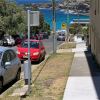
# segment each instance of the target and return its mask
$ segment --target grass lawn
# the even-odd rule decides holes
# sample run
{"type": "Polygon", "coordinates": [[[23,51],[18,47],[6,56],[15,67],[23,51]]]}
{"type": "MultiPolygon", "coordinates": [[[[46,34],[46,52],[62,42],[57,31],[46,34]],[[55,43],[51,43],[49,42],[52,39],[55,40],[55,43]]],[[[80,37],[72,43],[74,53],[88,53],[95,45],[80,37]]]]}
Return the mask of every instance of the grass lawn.
{"type": "MultiPolygon", "coordinates": [[[[53,54],[50,56],[45,64],[43,64],[33,71],[32,76],[32,88],[31,86],[32,91],[29,96],[27,96],[21,100],[24,100],[62,100],[64,91],[68,77],[68,76],[72,62],[74,54],[75,53],[60,53],[58,54],[53,54]]],[[[8,93],[5,97],[5,99],[0,99],[1,100],[20,100],[18,97],[8,97],[8,93]]]]}
{"type": "Polygon", "coordinates": [[[60,46],[60,49],[67,49],[76,48],[76,44],[73,42],[67,42],[69,43],[66,42],[60,46]]]}

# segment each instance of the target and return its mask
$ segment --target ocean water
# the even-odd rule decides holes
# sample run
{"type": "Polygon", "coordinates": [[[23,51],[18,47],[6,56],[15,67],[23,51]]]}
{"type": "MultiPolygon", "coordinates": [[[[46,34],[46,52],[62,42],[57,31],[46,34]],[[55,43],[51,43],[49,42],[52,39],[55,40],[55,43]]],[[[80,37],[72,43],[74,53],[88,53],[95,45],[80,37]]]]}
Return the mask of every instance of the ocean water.
{"type": "MultiPolygon", "coordinates": [[[[14,0],[17,2],[15,3],[21,4],[34,3],[51,3],[53,1],[51,0],[14,0]]],[[[54,0],[57,2],[62,2],[64,0],[54,0]]]]}
{"type": "MultiPolygon", "coordinates": [[[[66,23],[70,25],[70,22],[74,19],[79,19],[77,18],[82,19],[89,19],[89,16],[84,15],[70,14],[69,15],[69,21],[67,21],[67,14],[64,12],[60,10],[56,10],[56,30],[61,29],[61,27],[62,23],[66,23]]],[[[44,16],[45,20],[49,25],[50,23],[50,27],[52,30],[52,10],[50,9],[40,9],[40,11],[44,16]]]]}

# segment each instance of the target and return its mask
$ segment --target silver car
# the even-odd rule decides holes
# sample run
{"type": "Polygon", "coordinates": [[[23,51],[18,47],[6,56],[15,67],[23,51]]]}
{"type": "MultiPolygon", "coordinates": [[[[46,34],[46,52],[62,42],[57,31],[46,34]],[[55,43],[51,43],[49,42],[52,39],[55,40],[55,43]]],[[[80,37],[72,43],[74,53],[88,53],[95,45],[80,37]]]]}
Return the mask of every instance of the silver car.
{"type": "Polygon", "coordinates": [[[66,37],[64,33],[59,33],[57,36],[57,40],[60,41],[65,41],[66,37]]]}
{"type": "Polygon", "coordinates": [[[20,79],[21,65],[21,63],[16,54],[16,51],[15,50],[11,48],[5,47],[0,46],[0,93],[2,89],[4,85],[5,85],[11,81],[15,79],[18,80],[20,79]]]}

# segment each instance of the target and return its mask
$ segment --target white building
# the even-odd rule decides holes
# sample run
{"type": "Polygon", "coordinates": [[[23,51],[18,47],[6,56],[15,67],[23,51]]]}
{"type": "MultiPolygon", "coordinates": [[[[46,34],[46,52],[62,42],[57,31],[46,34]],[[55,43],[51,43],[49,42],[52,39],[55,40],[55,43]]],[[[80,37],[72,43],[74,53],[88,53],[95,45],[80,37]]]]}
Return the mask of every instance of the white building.
{"type": "Polygon", "coordinates": [[[90,17],[91,21],[90,28],[90,43],[92,52],[94,55],[99,64],[100,64],[100,42],[99,44],[100,40],[100,0],[90,0],[90,6],[91,4],[90,9],[90,17]]]}

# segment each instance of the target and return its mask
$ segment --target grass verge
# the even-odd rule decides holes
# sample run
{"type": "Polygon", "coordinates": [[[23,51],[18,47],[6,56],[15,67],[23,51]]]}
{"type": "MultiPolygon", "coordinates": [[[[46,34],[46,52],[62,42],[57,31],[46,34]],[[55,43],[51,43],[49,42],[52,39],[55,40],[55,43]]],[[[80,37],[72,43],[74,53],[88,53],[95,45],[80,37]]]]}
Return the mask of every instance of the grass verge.
{"type": "MultiPolygon", "coordinates": [[[[25,96],[27,97],[23,98],[23,100],[62,100],[65,87],[68,77],[69,73],[73,58],[74,54],[75,53],[61,53],[57,54],[52,54],[45,63],[41,65],[34,70],[32,74],[32,91],[29,96],[25,96]]],[[[11,93],[14,89],[13,87],[10,91],[10,92],[8,91],[7,95],[6,93],[5,99],[3,98],[2,100],[12,100],[11,97],[6,97],[9,95],[11,95],[11,93]]],[[[19,98],[17,97],[13,97],[13,100],[19,100],[19,98]]],[[[22,85],[21,84],[23,83],[18,83],[20,84],[15,87],[22,85]]]]}
{"type": "Polygon", "coordinates": [[[51,56],[45,65],[46,66],[41,66],[37,68],[37,69],[33,71],[33,82],[34,86],[32,88],[32,94],[31,92],[30,96],[26,97],[25,100],[62,100],[63,95],[64,91],[68,76],[70,69],[71,63],[72,65],[73,55],[75,54],[71,53],[63,53],[61,54],[56,54],[51,56]]]}
{"type": "Polygon", "coordinates": [[[60,49],[67,49],[76,48],[76,43],[72,42],[66,42],[60,46],[60,49]]]}

